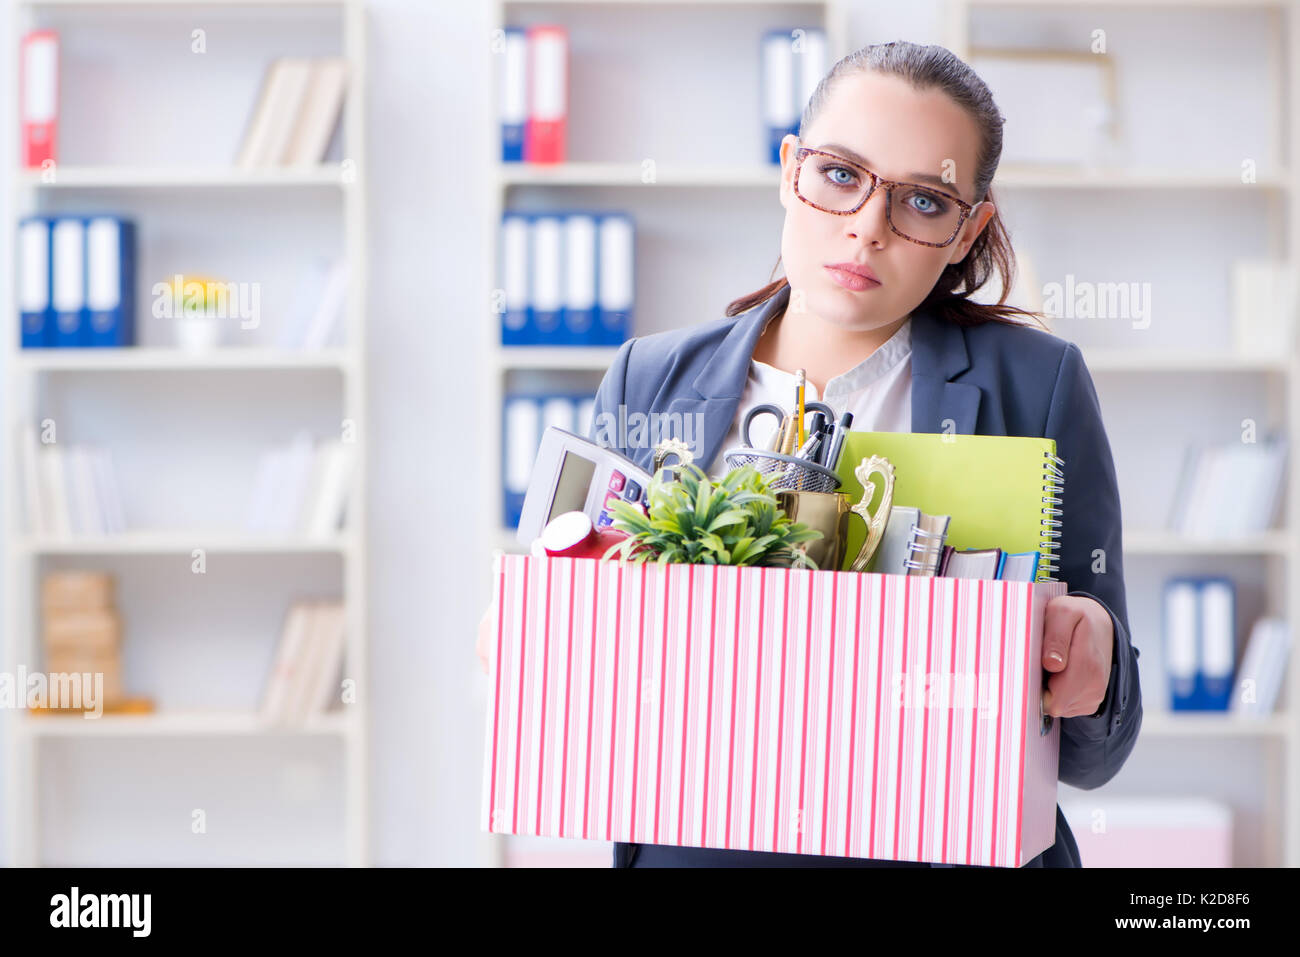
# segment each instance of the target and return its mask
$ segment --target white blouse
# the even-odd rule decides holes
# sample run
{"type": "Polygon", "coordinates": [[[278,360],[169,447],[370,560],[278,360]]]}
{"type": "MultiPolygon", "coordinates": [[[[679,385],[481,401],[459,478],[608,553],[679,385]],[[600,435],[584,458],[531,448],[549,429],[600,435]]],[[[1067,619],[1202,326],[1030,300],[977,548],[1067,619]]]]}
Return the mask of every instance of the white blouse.
{"type": "MultiPolygon", "coordinates": [[[[809,381],[805,388],[805,401],[819,401],[831,407],[838,416],[846,411],[853,414],[852,431],[911,432],[911,319],[910,315],[892,337],[858,365],[828,381],[824,396],[818,394],[817,387],[809,381]]],[[[741,431],[745,416],[755,406],[769,402],[786,411],[793,409],[797,375],[757,360],[751,360],[749,375],[737,408],[737,415],[708,472],[712,479],[718,480],[729,470],[724,458],[727,450],[744,444],[741,431]]],[[[755,447],[771,446],[779,425],[771,415],[755,418],[750,431],[755,447]]]]}

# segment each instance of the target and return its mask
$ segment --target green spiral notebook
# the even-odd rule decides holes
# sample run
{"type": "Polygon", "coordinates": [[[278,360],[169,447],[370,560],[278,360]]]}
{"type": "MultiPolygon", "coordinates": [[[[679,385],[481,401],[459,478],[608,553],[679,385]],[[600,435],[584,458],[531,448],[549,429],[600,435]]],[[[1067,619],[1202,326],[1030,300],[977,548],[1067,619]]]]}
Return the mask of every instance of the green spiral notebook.
{"type": "MultiPolygon", "coordinates": [[[[1047,438],[929,433],[847,432],[837,471],[843,483],[840,490],[857,503],[862,493],[862,484],[853,473],[864,458],[879,454],[894,464],[895,476],[892,504],[919,507],[924,513],[951,516],[945,543],[958,549],[999,547],[1008,552],[1041,552],[1037,581],[1053,581],[1058,564],[1064,462],[1056,455],[1055,441],[1047,438]]],[[[850,519],[847,554],[842,569],[849,569],[866,535],[862,521],[850,519]]],[[[880,475],[871,476],[877,487],[871,508],[882,498],[880,475]]]]}

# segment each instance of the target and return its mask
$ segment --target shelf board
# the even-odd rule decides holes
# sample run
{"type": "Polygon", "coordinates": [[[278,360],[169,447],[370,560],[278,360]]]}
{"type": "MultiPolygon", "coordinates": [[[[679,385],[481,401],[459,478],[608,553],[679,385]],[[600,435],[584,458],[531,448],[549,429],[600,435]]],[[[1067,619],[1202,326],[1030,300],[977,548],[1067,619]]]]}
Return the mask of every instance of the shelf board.
{"type": "Polygon", "coordinates": [[[1125,529],[1123,535],[1124,553],[1129,554],[1170,555],[1186,554],[1191,555],[1288,555],[1293,549],[1292,539],[1286,531],[1276,530],[1230,539],[1195,538],[1160,529],[1125,529]]]}
{"type": "MultiPolygon", "coordinates": [[[[588,187],[617,186],[728,189],[774,188],[780,184],[780,167],[774,164],[756,163],[714,167],[667,163],[655,165],[653,179],[647,182],[640,162],[596,162],[575,161],[554,164],[498,163],[498,180],[503,187],[546,185],[588,187]]],[[[1287,170],[1260,173],[1255,183],[1243,183],[1237,175],[1169,169],[1107,169],[1002,165],[995,176],[993,188],[1076,189],[1106,190],[1123,189],[1210,190],[1254,187],[1283,192],[1291,185],[1287,170]]]]}
{"type": "Polygon", "coordinates": [[[1139,738],[1145,735],[1194,738],[1217,737],[1245,737],[1284,738],[1288,733],[1287,715],[1273,714],[1252,719],[1226,713],[1144,712],[1139,738]]]}
{"type": "Polygon", "coordinates": [[[16,187],[40,189],[83,188],[177,188],[312,187],[345,185],[339,163],[311,167],[244,170],[227,167],[186,167],[178,166],[156,167],[108,166],[97,167],[57,166],[51,182],[42,181],[43,170],[19,169],[14,178],[16,187]]]}
{"type": "Polygon", "coordinates": [[[993,188],[1091,189],[1096,190],[1136,189],[1201,190],[1230,189],[1262,189],[1285,191],[1290,187],[1289,174],[1284,170],[1259,173],[1255,183],[1243,183],[1238,175],[1168,169],[1116,169],[1037,167],[1006,164],[999,167],[993,182],[993,188]]]}
{"type": "Polygon", "coordinates": [[[1058,12],[1063,9],[1088,9],[1096,7],[1153,8],[1158,9],[1195,7],[1200,8],[1219,8],[1235,10],[1242,7],[1270,8],[1287,6],[1289,0],[965,0],[969,7],[991,9],[1003,7],[1018,8],[1037,8],[1045,11],[1058,12]]]}
{"type": "Polygon", "coordinates": [[[771,5],[784,7],[797,6],[806,6],[821,7],[825,6],[824,0],[503,0],[505,6],[653,6],[678,5],[701,6],[746,6],[759,7],[771,5]]]}
{"type": "Polygon", "coordinates": [[[253,554],[344,553],[352,548],[354,540],[345,534],[322,540],[313,540],[294,537],[264,537],[253,535],[232,535],[226,531],[136,531],[115,535],[92,538],[29,538],[20,540],[17,546],[21,551],[36,555],[112,555],[190,553],[198,547],[210,553],[239,554],[253,554]]]}
{"type": "Polygon", "coordinates": [[[106,714],[98,718],[88,718],[71,715],[55,715],[25,716],[16,723],[29,735],[44,737],[104,737],[225,736],[280,736],[345,735],[355,726],[350,713],[340,713],[318,716],[302,726],[275,725],[267,722],[254,712],[171,712],[164,711],[151,714],[131,715],[106,714]]]}
{"type": "Polygon", "coordinates": [[[1231,353],[1164,352],[1114,349],[1083,349],[1085,362],[1091,372],[1185,373],[1200,372],[1231,373],[1236,372],[1286,375],[1292,373],[1295,361],[1285,356],[1259,356],[1239,355],[1231,353]]]}
{"type": "Polygon", "coordinates": [[[123,347],[119,348],[70,348],[22,349],[15,352],[17,368],[28,371],[133,371],[334,369],[344,371],[352,367],[353,361],[345,349],[289,350],[255,347],[239,348],[229,347],[200,352],[190,352],[177,348],[155,347],[123,347]]]}
{"type": "Polygon", "coordinates": [[[653,182],[644,180],[641,162],[570,162],[554,164],[498,163],[498,180],[504,186],[552,185],[597,187],[602,186],[619,186],[691,188],[775,188],[780,182],[780,167],[758,163],[721,167],[696,166],[681,164],[655,164],[653,182]]]}
{"type": "Polygon", "coordinates": [[[33,8],[50,7],[156,7],[177,8],[209,6],[216,7],[330,7],[348,7],[356,4],[359,0],[17,0],[17,6],[33,8]]]}
{"type": "Polygon", "coordinates": [[[497,368],[503,370],[554,370],[605,371],[610,366],[617,354],[619,347],[584,347],[538,346],[534,347],[498,347],[492,352],[497,368]]]}

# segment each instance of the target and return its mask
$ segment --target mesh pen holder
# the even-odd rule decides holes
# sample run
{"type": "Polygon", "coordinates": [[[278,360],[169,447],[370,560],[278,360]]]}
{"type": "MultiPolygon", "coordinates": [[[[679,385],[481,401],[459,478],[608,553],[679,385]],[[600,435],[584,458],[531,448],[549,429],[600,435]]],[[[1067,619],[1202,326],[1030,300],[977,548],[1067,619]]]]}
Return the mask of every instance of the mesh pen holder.
{"type": "Polygon", "coordinates": [[[772,490],[792,490],[833,493],[838,491],[842,483],[840,477],[830,469],[804,459],[750,447],[737,447],[726,451],[724,459],[730,470],[750,465],[764,476],[772,490]]]}

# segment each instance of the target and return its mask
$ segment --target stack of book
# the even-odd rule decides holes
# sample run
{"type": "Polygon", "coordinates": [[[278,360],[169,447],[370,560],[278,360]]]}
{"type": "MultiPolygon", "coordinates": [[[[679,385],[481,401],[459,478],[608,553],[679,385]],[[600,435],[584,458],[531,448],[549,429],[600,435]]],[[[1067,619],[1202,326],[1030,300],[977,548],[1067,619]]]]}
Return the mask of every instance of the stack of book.
{"type": "Polygon", "coordinates": [[[1039,551],[1009,552],[999,547],[958,549],[945,543],[951,516],[928,514],[914,507],[895,505],[890,510],[883,536],[868,570],[877,573],[996,580],[1037,581],[1041,555],[1039,551]]]}
{"type": "Polygon", "coordinates": [[[346,60],[338,57],[305,58],[283,57],[273,61],[266,74],[258,101],[250,120],[235,164],[240,170],[271,166],[301,167],[320,163],[325,155],[340,115],[346,84],[346,60]]]}
{"type": "Polygon", "coordinates": [[[50,710],[112,710],[123,702],[121,652],[121,619],[114,605],[114,585],[112,577],[106,573],[86,571],[54,571],[46,574],[42,581],[42,633],[50,695],[47,705],[50,710]],[[64,694],[71,690],[71,700],[65,700],[64,694]]]}
{"type": "Polygon", "coordinates": [[[106,448],[38,442],[35,427],[23,424],[17,445],[22,511],[27,517],[28,533],[35,537],[91,537],[122,533],[126,527],[122,501],[111,457],[106,448]]]}
{"type": "Polygon", "coordinates": [[[342,700],[339,673],[343,656],[345,632],[345,611],[340,602],[296,602],[289,609],[261,705],[261,716],[267,723],[290,726],[301,726],[330,710],[333,704],[342,700]]]}
{"type": "Polygon", "coordinates": [[[1227,711],[1246,718],[1269,716],[1276,710],[1289,654],[1290,634],[1285,618],[1265,616],[1255,622],[1237,668],[1237,587],[1231,579],[1217,576],[1176,576],[1165,581],[1163,625],[1165,678],[1168,684],[1170,708],[1175,711],[1227,711]]]}
{"type": "Polygon", "coordinates": [[[540,213],[507,212],[503,217],[500,242],[501,340],[503,346],[618,346],[626,339],[634,316],[635,228],[630,214],[607,212],[596,214],[577,210],[540,213]]]}
{"type": "Polygon", "coordinates": [[[1187,453],[1169,519],[1170,530],[1194,537],[1226,538],[1262,532],[1272,527],[1281,499],[1286,461],[1286,442],[1281,438],[1255,442],[1239,442],[1192,448],[1187,453]]]}
{"type": "Polygon", "coordinates": [[[117,347],[135,344],[134,295],[136,280],[136,230],[133,221],[111,216],[33,215],[18,223],[16,287],[23,348],[78,347],[117,347]]]}
{"type": "Polygon", "coordinates": [[[326,539],[335,534],[341,526],[351,485],[355,456],[355,446],[340,440],[316,441],[310,433],[299,431],[288,444],[265,452],[261,458],[250,504],[246,527],[249,532],[278,536],[300,535],[310,539],[326,539]]]}
{"type": "Polygon", "coordinates": [[[566,160],[568,93],[568,33],[565,27],[557,25],[536,25],[528,28],[508,27],[502,31],[500,44],[498,113],[500,122],[503,162],[560,163],[566,160]]]}

